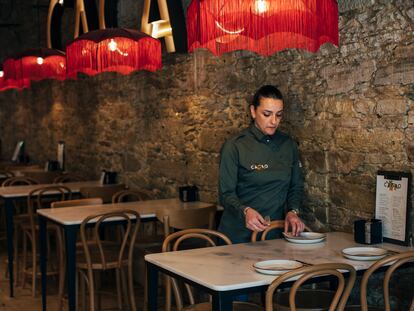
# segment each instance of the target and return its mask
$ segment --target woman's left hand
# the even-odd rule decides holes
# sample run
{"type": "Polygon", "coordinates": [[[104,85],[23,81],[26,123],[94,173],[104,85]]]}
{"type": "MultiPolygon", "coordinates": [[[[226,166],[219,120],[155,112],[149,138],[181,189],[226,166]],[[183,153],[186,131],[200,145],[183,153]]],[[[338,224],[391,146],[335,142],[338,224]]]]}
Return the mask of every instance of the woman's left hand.
{"type": "Polygon", "coordinates": [[[285,220],[285,225],[284,232],[287,234],[290,226],[292,229],[292,233],[294,236],[298,236],[300,233],[304,231],[305,225],[297,215],[297,214],[292,212],[288,212],[286,215],[285,220]]]}

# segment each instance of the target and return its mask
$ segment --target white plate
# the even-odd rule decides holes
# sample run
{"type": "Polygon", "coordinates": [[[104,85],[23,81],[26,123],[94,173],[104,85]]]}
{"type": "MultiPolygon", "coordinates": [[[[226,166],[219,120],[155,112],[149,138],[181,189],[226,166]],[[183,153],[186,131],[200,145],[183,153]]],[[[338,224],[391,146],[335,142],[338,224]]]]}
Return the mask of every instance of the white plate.
{"type": "Polygon", "coordinates": [[[361,260],[366,261],[373,260],[377,260],[387,256],[388,252],[387,250],[381,248],[373,247],[352,247],[350,248],[346,248],[342,250],[342,252],[343,256],[349,259],[356,260],[361,260]]]}
{"type": "Polygon", "coordinates": [[[290,233],[283,233],[284,236],[286,240],[292,243],[304,244],[308,244],[317,243],[324,241],[326,237],[326,234],[322,233],[312,232],[301,232],[299,236],[294,236],[290,233]]]}
{"type": "Polygon", "coordinates": [[[279,275],[287,272],[291,270],[301,268],[303,265],[303,263],[293,260],[267,260],[265,261],[261,261],[254,264],[253,265],[253,266],[257,272],[265,274],[274,275],[279,275]]]}

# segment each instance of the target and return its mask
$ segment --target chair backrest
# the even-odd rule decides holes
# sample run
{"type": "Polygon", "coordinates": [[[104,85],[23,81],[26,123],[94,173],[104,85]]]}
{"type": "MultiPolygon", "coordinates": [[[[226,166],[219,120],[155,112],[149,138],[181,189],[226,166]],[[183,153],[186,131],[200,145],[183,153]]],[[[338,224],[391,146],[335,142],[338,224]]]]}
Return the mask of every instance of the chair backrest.
{"type": "MultiPolygon", "coordinates": [[[[222,245],[226,244],[228,245],[232,244],[231,240],[227,236],[220,232],[214,230],[206,229],[199,229],[187,229],[173,233],[167,236],[164,240],[162,247],[162,252],[175,251],[179,250],[181,243],[187,240],[192,239],[197,239],[206,242],[205,246],[210,247],[216,246],[218,241],[222,245]]],[[[173,291],[175,299],[177,310],[179,311],[183,309],[183,303],[184,299],[180,289],[175,279],[171,278],[173,291]]],[[[188,296],[189,303],[194,306],[195,301],[192,289],[188,284],[185,284],[186,292],[188,296]]],[[[170,297],[171,288],[168,280],[166,284],[167,297],[170,297]]],[[[168,304],[170,303],[170,299],[166,299],[169,301],[168,304]]]]}
{"type": "Polygon", "coordinates": [[[85,199],[70,200],[60,201],[56,201],[51,203],[51,208],[71,207],[78,206],[98,205],[104,204],[101,198],[87,198],[85,199]]]}
{"type": "Polygon", "coordinates": [[[83,181],[83,178],[77,175],[71,174],[63,174],[61,175],[56,177],[53,181],[53,183],[61,183],[74,182],[83,181]]]}
{"type": "Polygon", "coordinates": [[[114,194],[112,198],[112,203],[128,202],[137,201],[148,200],[152,199],[152,198],[149,192],[144,190],[138,189],[129,189],[127,190],[122,190],[114,194]]]}
{"type": "Polygon", "coordinates": [[[40,187],[33,190],[29,193],[27,198],[28,208],[29,215],[34,215],[38,208],[48,208],[52,202],[57,201],[71,200],[72,196],[72,192],[69,188],[64,186],[57,185],[55,186],[50,186],[40,187]]]}
{"type": "Polygon", "coordinates": [[[115,184],[111,185],[105,185],[93,187],[81,187],[80,190],[81,196],[85,198],[91,198],[98,197],[102,198],[102,199],[104,203],[108,203],[112,202],[112,196],[116,193],[120,191],[125,189],[125,185],[123,184],[115,184]]]}
{"type": "Polygon", "coordinates": [[[20,176],[18,177],[11,177],[7,179],[2,183],[2,187],[14,186],[23,185],[32,185],[37,184],[39,183],[35,180],[31,178],[27,177],[20,176]]]}
{"type": "MultiPolygon", "coordinates": [[[[360,293],[361,307],[361,311],[368,311],[367,294],[367,289],[368,281],[370,277],[374,272],[388,264],[391,264],[384,275],[383,288],[385,311],[390,311],[391,309],[390,305],[389,286],[390,280],[394,272],[402,265],[408,262],[414,261],[414,251],[388,256],[374,263],[364,274],[361,281],[361,289],[360,293]]],[[[414,311],[414,297],[411,303],[410,311],[414,311]]]]}
{"type": "MultiPolygon", "coordinates": [[[[260,241],[261,240],[262,241],[266,240],[267,235],[273,230],[280,229],[284,230],[284,220],[273,220],[275,221],[271,221],[268,227],[262,232],[260,241]]],[[[251,238],[251,242],[255,242],[257,241],[257,237],[259,233],[260,232],[254,231],[253,232],[251,238]]],[[[305,231],[311,231],[306,225],[305,227],[305,231]]]]}
{"type": "Polygon", "coordinates": [[[289,306],[291,311],[296,311],[296,307],[295,298],[297,291],[303,283],[312,278],[320,276],[334,276],[337,280],[337,288],[328,310],[331,311],[342,311],[344,308],[356,279],[356,271],[351,265],[343,263],[331,263],[327,264],[321,264],[304,267],[290,271],[277,277],[268,288],[266,292],[266,300],[265,311],[273,311],[273,301],[274,293],[283,282],[290,280],[295,277],[299,277],[293,284],[289,292],[289,306]],[[342,273],[339,269],[350,273],[347,281],[342,273]]]}
{"type": "Polygon", "coordinates": [[[62,201],[66,199],[70,200],[72,196],[71,190],[68,188],[63,186],[59,186],[46,186],[37,188],[33,190],[28,194],[27,201],[27,206],[30,222],[33,239],[33,244],[35,249],[36,239],[35,237],[36,233],[36,213],[37,209],[42,208],[46,208],[50,207],[51,202],[56,201],[62,201]]]}
{"type": "Polygon", "coordinates": [[[122,234],[120,242],[115,244],[119,247],[119,250],[115,267],[125,266],[126,260],[131,268],[135,241],[140,223],[140,216],[136,211],[130,210],[118,210],[120,211],[105,212],[89,216],[81,223],[80,230],[80,234],[83,247],[88,268],[88,272],[92,273],[92,267],[98,265],[103,269],[107,269],[109,264],[114,265],[114,262],[110,262],[109,259],[105,255],[103,241],[101,237],[101,227],[105,221],[111,218],[116,218],[117,223],[122,227],[122,234]],[[92,261],[92,247],[96,247],[99,251],[98,261],[95,256],[92,261]],[[93,231],[92,237],[89,236],[87,228],[94,220],[93,231]]]}
{"type": "Polygon", "coordinates": [[[218,208],[214,205],[202,208],[184,209],[164,209],[156,212],[156,216],[159,221],[164,224],[164,236],[168,236],[170,232],[170,228],[181,229],[179,230],[198,228],[205,228],[212,229],[214,225],[214,220],[217,209],[218,208]]]}
{"type": "Polygon", "coordinates": [[[57,176],[61,175],[61,172],[56,171],[58,172],[50,171],[52,172],[46,171],[25,171],[24,174],[25,177],[28,177],[38,181],[39,184],[51,184],[57,176]]]}

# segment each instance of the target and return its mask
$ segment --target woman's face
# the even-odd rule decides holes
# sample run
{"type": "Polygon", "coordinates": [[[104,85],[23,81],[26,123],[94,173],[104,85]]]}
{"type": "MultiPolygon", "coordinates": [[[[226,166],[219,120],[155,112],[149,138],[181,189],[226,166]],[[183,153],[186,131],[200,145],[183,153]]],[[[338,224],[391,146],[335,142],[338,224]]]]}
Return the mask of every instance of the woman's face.
{"type": "Polygon", "coordinates": [[[265,135],[273,135],[278,127],[283,115],[283,101],[278,99],[268,98],[260,98],[260,103],[258,107],[250,106],[251,115],[254,120],[255,126],[262,131],[265,135]]]}

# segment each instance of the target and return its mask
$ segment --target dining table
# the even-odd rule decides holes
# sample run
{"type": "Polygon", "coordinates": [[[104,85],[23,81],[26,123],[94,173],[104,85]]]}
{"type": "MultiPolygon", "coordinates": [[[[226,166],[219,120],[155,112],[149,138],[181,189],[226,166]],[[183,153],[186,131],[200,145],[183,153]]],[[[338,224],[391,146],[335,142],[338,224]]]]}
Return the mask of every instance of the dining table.
{"type": "MultiPolygon", "coordinates": [[[[9,282],[9,293],[10,297],[14,297],[14,270],[13,272],[14,252],[13,238],[14,232],[14,201],[23,200],[27,199],[30,192],[40,187],[61,185],[69,188],[73,194],[79,193],[81,187],[87,187],[104,186],[98,181],[83,181],[81,182],[75,182],[60,184],[46,184],[24,185],[5,187],[0,187],[0,198],[3,198],[6,215],[6,234],[7,242],[8,260],[9,282]]],[[[47,193],[53,195],[53,191],[47,193]]]]}
{"type": "MultiPolygon", "coordinates": [[[[179,209],[192,209],[209,207],[214,204],[199,201],[189,202],[183,202],[176,198],[162,199],[106,204],[48,209],[41,209],[37,210],[39,222],[40,260],[42,291],[42,310],[47,311],[47,279],[46,275],[47,263],[47,252],[45,243],[47,234],[47,221],[56,224],[63,229],[65,238],[66,262],[66,277],[68,296],[68,307],[69,311],[76,311],[76,241],[77,233],[83,220],[90,216],[105,212],[124,210],[132,210],[138,212],[142,222],[155,220],[157,211],[166,209],[170,210],[179,209]]],[[[109,224],[118,220],[110,218],[104,221],[109,224]]],[[[95,222],[92,219],[91,224],[95,222]]]]}
{"type": "MultiPolygon", "coordinates": [[[[214,311],[221,310],[232,311],[232,301],[237,296],[254,292],[264,292],[270,284],[277,276],[257,272],[254,265],[259,262],[267,260],[294,260],[307,265],[327,263],[346,263],[352,265],[359,274],[367,270],[375,261],[353,260],[344,257],[342,250],[349,247],[367,246],[355,242],[352,234],[343,232],[328,232],[324,240],[318,243],[306,244],[291,243],[284,239],[276,239],[264,241],[194,249],[145,255],[148,287],[147,296],[149,311],[157,311],[158,279],[158,274],[163,273],[183,281],[208,293],[212,296],[212,307],[214,311]]],[[[387,243],[374,245],[391,253],[405,252],[414,250],[414,248],[387,243]]]]}

